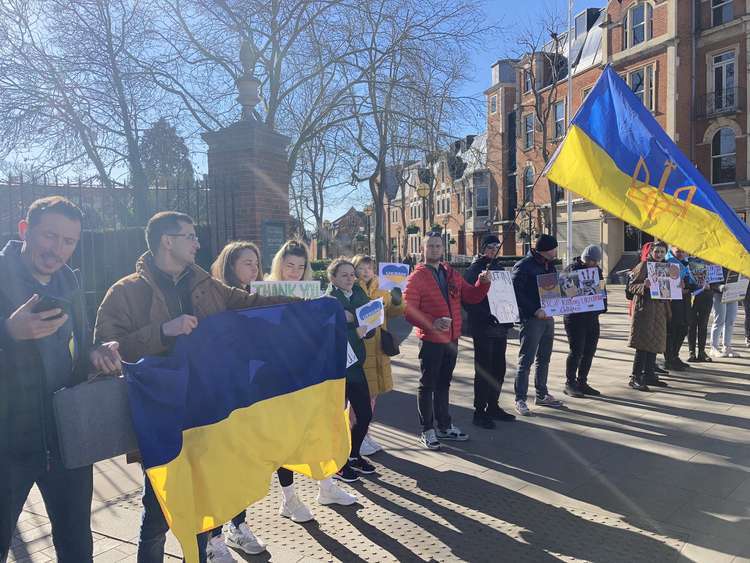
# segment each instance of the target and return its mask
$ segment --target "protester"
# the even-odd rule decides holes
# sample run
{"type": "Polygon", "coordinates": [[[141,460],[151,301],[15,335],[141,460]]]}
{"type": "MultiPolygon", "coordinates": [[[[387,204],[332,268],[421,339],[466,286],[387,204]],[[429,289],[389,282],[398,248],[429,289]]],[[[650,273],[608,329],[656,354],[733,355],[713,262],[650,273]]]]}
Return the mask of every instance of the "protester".
{"type": "MultiPolygon", "coordinates": [[[[273,258],[270,273],[267,277],[267,281],[311,281],[313,277],[312,269],[310,263],[310,250],[304,242],[290,239],[277,252],[273,258]]],[[[282,501],[279,511],[280,515],[298,523],[303,523],[313,519],[312,511],[297,497],[294,486],[294,473],[283,467],[276,471],[282,491],[282,501]]],[[[319,482],[319,493],[316,500],[323,505],[329,505],[336,504],[346,506],[356,503],[356,497],[348,493],[336,485],[330,477],[319,482]]]]}
{"type": "Polygon", "coordinates": [[[418,412],[421,429],[420,441],[426,448],[434,450],[440,448],[440,440],[466,441],[469,436],[452,423],[449,411],[449,399],[450,385],[458,354],[458,339],[461,334],[461,301],[477,303],[486,297],[490,286],[489,272],[482,272],[475,286],[470,285],[449,265],[442,262],[444,249],[441,233],[431,232],[423,240],[424,263],[418,264],[408,278],[404,296],[406,304],[405,314],[407,321],[416,327],[416,333],[421,342],[419,355],[421,374],[418,390],[418,412]]]}
{"type": "Polygon", "coordinates": [[[732,349],[732,339],[734,327],[738,311],[738,302],[722,303],[723,293],[730,273],[727,269],[723,269],[724,277],[724,282],[714,286],[713,305],[713,321],[711,333],[711,356],[718,358],[735,358],[740,355],[732,349]]]}
{"type": "Polygon", "coordinates": [[[680,276],[682,292],[682,299],[670,300],[671,315],[667,330],[667,347],[665,353],[665,363],[664,367],[666,370],[683,371],[690,366],[679,358],[679,353],[683,343],[689,331],[690,313],[692,305],[691,296],[692,292],[698,289],[698,285],[688,266],[688,254],[684,251],[675,246],[671,246],[666,256],[666,262],[677,264],[680,268],[680,276]]]}
{"type": "Polygon", "coordinates": [[[360,327],[356,315],[356,309],[368,303],[369,299],[363,290],[357,285],[354,265],[345,258],[339,258],[332,261],[327,270],[329,282],[328,294],[340,301],[346,312],[348,331],[348,342],[358,360],[346,369],[346,398],[354,412],[356,420],[351,430],[351,452],[347,462],[336,475],[337,479],[350,483],[359,480],[359,473],[372,474],[377,470],[366,458],[362,457],[360,450],[362,442],[368,431],[372,415],[371,401],[366,378],[363,367],[366,357],[366,349],[362,339],[373,335],[366,333],[366,327],[360,327]]]}
{"type": "MultiPolygon", "coordinates": [[[[600,334],[599,314],[606,311],[606,296],[604,311],[576,313],[564,316],[564,326],[569,342],[570,350],[566,363],[566,382],[564,393],[572,397],[581,398],[587,395],[598,397],[601,393],[588,384],[588,376],[597,347],[600,334]]],[[[586,247],[580,257],[576,257],[565,271],[570,272],[595,267],[598,271],[599,279],[603,282],[603,272],[599,266],[602,256],[602,252],[599,246],[591,245],[586,247]]]]}
{"type": "Polygon", "coordinates": [[[745,340],[746,346],[750,347],[750,284],[749,286],[744,299],[745,327],[745,340]]]}
{"type": "MultiPolygon", "coordinates": [[[[190,334],[198,325],[201,319],[224,310],[274,305],[289,302],[289,297],[261,297],[236,288],[232,288],[215,279],[195,264],[195,257],[200,246],[192,218],[185,214],[169,211],[155,214],[149,221],[146,228],[147,251],[136,263],[136,272],[116,282],[107,292],[98,311],[95,328],[95,341],[118,341],[120,353],[125,361],[134,362],[145,356],[163,355],[168,354],[179,336],[190,334]]],[[[138,561],[142,563],[161,562],[164,556],[165,537],[168,526],[150,483],[144,472],[143,514],[138,549],[138,561]]],[[[230,527],[230,536],[241,549],[257,553],[264,546],[243,523],[237,528],[230,527]]],[[[199,534],[200,561],[206,561],[206,548],[207,534],[199,534]]],[[[219,558],[212,550],[213,561],[232,561],[228,557],[219,558]]],[[[130,461],[140,461],[139,456],[135,453],[128,456],[130,461]]]]}
{"type": "Polygon", "coordinates": [[[630,273],[630,279],[627,286],[627,292],[632,298],[633,302],[630,335],[628,346],[636,350],[631,378],[629,384],[631,388],[641,391],[649,391],[648,385],[666,386],[659,378],[655,371],[657,353],[665,353],[667,342],[667,326],[671,312],[669,302],[665,300],[653,300],[650,295],[650,282],[647,266],[648,262],[663,262],[667,252],[667,244],[655,241],[650,247],[647,261],[638,263],[630,273]]]}
{"type": "MultiPolygon", "coordinates": [[[[382,337],[383,331],[387,331],[388,319],[403,315],[405,307],[400,288],[393,288],[390,292],[379,289],[379,279],[375,272],[375,263],[372,258],[362,255],[357,255],[352,260],[359,285],[371,301],[382,297],[385,308],[385,319],[384,324],[376,329],[374,337],[369,339],[365,340],[366,354],[364,369],[370,394],[372,410],[374,415],[376,400],[378,396],[393,389],[390,357],[383,351],[382,337]]],[[[372,455],[383,449],[368,433],[363,440],[360,452],[364,455],[372,455]]]]}
{"type": "MultiPolygon", "coordinates": [[[[708,329],[708,324],[713,302],[713,291],[708,283],[704,283],[694,292],[692,306],[690,312],[690,320],[688,332],[689,355],[688,362],[692,363],[697,362],[712,362],[711,358],[706,352],[706,348],[708,329]]],[[[703,261],[696,257],[691,257],[688,263],[693,264],[708,265],[703,261]]]]}
{"type": "MultiPolygon", "coordinates": [[[[474,407],[473,424],[482,428],[491,429],[495,427],[495,421],[514,421],[516,416],[504,411],[499,405],[500,394],[506,371],[507,332],[513,323],[500,323],[490,312],[489,299],[486,297],[477,304],[463,304],[467,312],[474,346],[474,407]]],[[[504,270],[497,257],[501,246],[500,240],[494,233],[484,236],[481,246],[481,254],[476,257],[464,274],[464,280],[473,286],[483,271],[504,270]]]]}
{"type": "Polygon", "coordinates": [[[554,339],[555,322],[553,317],[548,317],[541,305],[537,280],[537,276],[556,272],[554,261],[557,255],[557,241],[553,236],[544,234],[536,240],[535,248],[530,250],[526,257],[515,264],[512,271],[513,283],[519,309],[520,323],[520,344],[518,365],[515,385],[516,411],[523,416],[530,416],[531,412],[527,404],[527,397],[531,365],[535,362],[535,375],[536,405],[557,408],[563,404],[549,393],[547,386],[548,374],[554,339]]]}
{"type": "Polygon", "coordinates": [[[56,390],[85,381],[90,373],[115,373],[121,369],[117,343],[108,342],[93,350],[83,294],[75,274],[67,264],[79,243],[83,217],[78,207],[63,197],[47,197],[32,203],[24,220],[19,223],[19,240],[10,240],[0,254],[0,414],[5,438],[0,444],[0,456],[3,472],[2,493],[0,497],[0,563],[7,561],[17,521],[32,487],[37,484],[52,526],[52,537],[58,561],[62,563],[85,563],[93,561],[93,547],[90,519],[93,485],[93,471],[91,466],[68,470],[62,464],[52,406],[52,396],[56,390]]]}

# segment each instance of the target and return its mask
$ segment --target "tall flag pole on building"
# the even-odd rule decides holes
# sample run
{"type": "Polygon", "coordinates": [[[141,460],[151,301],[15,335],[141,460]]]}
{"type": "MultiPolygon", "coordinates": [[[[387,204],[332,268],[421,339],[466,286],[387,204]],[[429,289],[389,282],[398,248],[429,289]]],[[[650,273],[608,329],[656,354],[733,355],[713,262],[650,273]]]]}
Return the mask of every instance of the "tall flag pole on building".
{"type": "Polygon", "coordinates": [[[581,196],[607,212],[648,233],[707,261],[750,276],[750,229],[723,199],[675,144],[611,66],[608,65],[572,121],[565,137],[543,172],[549,180],[581,196]]]}

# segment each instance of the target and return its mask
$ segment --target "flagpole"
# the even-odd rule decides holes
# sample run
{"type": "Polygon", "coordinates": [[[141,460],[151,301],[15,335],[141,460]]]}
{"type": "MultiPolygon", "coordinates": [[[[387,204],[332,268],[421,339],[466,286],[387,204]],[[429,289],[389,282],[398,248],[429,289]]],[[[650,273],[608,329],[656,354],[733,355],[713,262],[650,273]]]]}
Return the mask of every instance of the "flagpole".
{"type": "MultiPolygon", "coordinates": [[[[567,128],[569,129],[573,114],[572,101],[572,71],[573,73],[572,60],[573,32],[573,0],[568,0],[568,55],[567,92],[566,111],[567,109],[567,128]]],[[[567,217],[566,227],[567,245],[567,262],[571,264],[573,257],[573,224],[572,220],[573,208],[572,191],[566,189],[567,217]]]]}

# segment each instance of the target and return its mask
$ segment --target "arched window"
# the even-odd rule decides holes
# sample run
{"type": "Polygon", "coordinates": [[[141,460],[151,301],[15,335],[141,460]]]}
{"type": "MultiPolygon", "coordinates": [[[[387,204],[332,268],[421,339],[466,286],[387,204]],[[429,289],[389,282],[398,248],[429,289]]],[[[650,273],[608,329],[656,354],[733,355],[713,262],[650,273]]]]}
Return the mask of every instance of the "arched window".
{"type": "Polygon", "coordinates": [[[643,1],[635,4],[627,11],[623,21],[623,50],[632,47],[651,39],[653,31],[653,8],[650,3],[643,1]]]}
{"type": "Polygon", "coordinates": [[[524,170],[523,180],[524,190],[524,203],[528,202],[533,201],[534,173],[532,166],[527,166],[524,170]]]}
{"type": "Polygon", "coordinates": [[[734,182],[736,178],[736,140],[734,131],[730,128],[722,128],[716,132],[713,137],[711,146],[712,162],[712,184],[721,184],[734,182]]]}

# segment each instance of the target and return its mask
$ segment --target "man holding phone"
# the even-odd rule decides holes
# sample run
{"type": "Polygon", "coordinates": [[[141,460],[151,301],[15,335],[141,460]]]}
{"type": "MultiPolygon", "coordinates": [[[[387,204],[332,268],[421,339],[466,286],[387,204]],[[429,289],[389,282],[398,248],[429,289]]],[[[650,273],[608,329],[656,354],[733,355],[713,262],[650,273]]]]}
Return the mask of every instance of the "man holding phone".
{"type": "Polygon", "coordinates": [[[90,515],[93,485],[92,466],[68,471],[61,462],[52,408],[52,395],[59,389],[85,381],[91,370],[106,373],[119,371],[120,361],[117,343],[106,343],[92,350],[82,291],[74,273],[67,265],[80,239],[82,220],[81,210],[65,198],[54,196],[35,201],[29,208],[26,218],[19,223],[20,241],[10,241],[0,253],[0,416],[0,425],[6,435],[0,446],[2,473],[0,477],[0,563],[7,561],[15,525],[31,488],[36,484],[41,492],[52,526],[53,543],[60,563],[85,563],[93,560],[90,515]]]}

